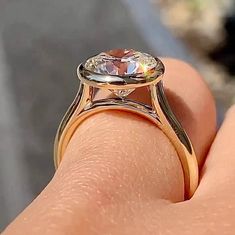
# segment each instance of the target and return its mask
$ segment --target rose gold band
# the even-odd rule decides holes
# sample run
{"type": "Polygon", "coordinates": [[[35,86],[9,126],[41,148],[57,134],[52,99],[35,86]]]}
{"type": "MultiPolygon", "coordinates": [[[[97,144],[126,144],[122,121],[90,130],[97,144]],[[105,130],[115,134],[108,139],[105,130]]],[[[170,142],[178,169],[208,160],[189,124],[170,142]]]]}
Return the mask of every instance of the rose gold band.
{"type": "Polygon", "coordinates": [[[177,152],[181,162],[184,174],[185,186],[185,197],[190,198],[196,189],[198,184],[198,163],[192,146],[186,134],[172,113],[169,109],[169,106],[162,108],[165,104],[160,100],[158,92],[162,87],[161,82],[156,85],[151,85],[150,90],[152,97],[153,107],[156,112],[155,114],[150,107],[143,105],[140,110],[140,104],[130,100],[109,99],[92,102],[93,96],[93,88],[85,84],[81,84],[78,94],[65,116],[58,130],[55,141],[54,154],[55,167],[57,168],[63,157],[66,148],[75,131],[83,120],[96,113],[99,112],[112,109],[117,110],[122,110],[135,113],[144,117],[151,121],[155,124],[166,134],[173,144],[177,152]],[[168,119],[173,116],[174,121],[168,119]]]}
{"type": "MultiPolygon", "coordinates": [[[[151,97],[152,104],[151,106],[137,102],[137,101],[126,98],[113,98],[94,100],[94,95],[95,87],[108,89],[114,87],[106,83],[97,85],[93,80],[93,76],[97,76],[97,74],[93,74],[85,70],[84,66],[80,65],[78,68],[78,76],[80,80],[80,87],[78,93],[62,121],[57,132],[54,148],[54,160],[56,168],[58,167],[62,159],[67,146],[73,135],[83,120],[96,113],[106,110],[121,110],[134,113],[148,119],[160,128],[170,140],[174,146],[178,154],[183,169],[185,186],[185,198],[190,198],[194,193],[198,185],[198,163],[191,143],[187,135],[171,110],[164,93],[163,84],[161,80],[161,74],[159,73],[155,80],[145,85],[149,86],[149,90],[151,97]],[[90,82],[86,82],[88,78],[90,82]]],[[[135,87],[133,83],[131,88],[135,87]]]]}

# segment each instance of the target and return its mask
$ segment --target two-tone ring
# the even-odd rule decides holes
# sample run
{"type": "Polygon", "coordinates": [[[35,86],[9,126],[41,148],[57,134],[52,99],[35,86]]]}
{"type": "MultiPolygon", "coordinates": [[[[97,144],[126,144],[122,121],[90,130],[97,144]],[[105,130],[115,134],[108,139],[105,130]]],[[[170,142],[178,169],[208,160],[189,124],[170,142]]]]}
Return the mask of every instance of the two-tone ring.
{"type": "Polygon", "coordinates": [[[106,110],[121,110],[134,113],[143,117],[149,120],[160,128],[170,140],[174,146],[178,154],[182,167],[184,175],[185,191],[185,198],[190,198],[195,191],[198,185],[198,163],[191,143],[186,133],[172,111],[168,103],[164,92],[162,79],[164,72],[164,66],[160,59],[152,57],[148,54],[135,51],[131,49],[116,49],[107,52],[103,52],[86,60],[85,62],[79,65],[77,71],[80,84],[78,92],[73,102],[64,117],[58,129],[55,141],[54,152],[54,160],[56,169],[63,158],[66,148],[74,133],[79,126],[85,119],[94,114],[106,110]],[[135,100],[129,99],[128,95],[136,89],[147,86],[151,97],[151,106],[135,100]],[[103,89],[108,90],[114,95],[112,98],[94,99],[97,89],[103,89]]]}

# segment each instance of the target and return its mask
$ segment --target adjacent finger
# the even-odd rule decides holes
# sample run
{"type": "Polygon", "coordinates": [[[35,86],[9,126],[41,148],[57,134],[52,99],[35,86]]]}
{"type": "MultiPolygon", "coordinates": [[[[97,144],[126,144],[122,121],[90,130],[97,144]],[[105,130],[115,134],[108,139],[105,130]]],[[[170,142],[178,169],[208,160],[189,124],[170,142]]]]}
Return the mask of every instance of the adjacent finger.
{"type": "Polygon", "coordinates": [[[227,112],[224,122],[221,127],[212,145],[202,173],[202,178],[200,186],[198,190],[198,197],[203,195],[219,198],[224,198],[231,197],[235,200],[234,194],[235,194],[235,140],[235,105],[227,112]]]}
{"type": "Polygon", "coordinates": [[[227,113],[224,121],[214,140],[202,171],[200,184],[192,200],[177,204],[171,205],[162,210],[160,215],[157,213],[149,211],[149,219],[148,224],[151,224],[153,228],[164,234],[164,231],[168,231],[169,234],[199,234],[226,234],[230,235],[235,234],[235,182],[235,106],[233,106],[227,113]],[[161,231],[159,231],[159,224],[155,222],[161,215],[160,227],[161,231]]]}

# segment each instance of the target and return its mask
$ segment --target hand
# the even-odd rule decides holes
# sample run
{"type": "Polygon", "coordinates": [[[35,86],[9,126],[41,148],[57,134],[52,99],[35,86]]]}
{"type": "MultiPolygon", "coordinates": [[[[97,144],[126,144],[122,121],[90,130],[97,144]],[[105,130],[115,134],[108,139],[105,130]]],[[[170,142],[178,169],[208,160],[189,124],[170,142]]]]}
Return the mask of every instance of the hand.
{"type": "MultiPolygon", "coordinates": [[[[184,188],[183,173],[179,159],[174,148],[168,139],[156,126],[144,119],[131,113],[116,111],[108,111],[94,115],[83,122],[74,135],[67,149],[64,157],[53,179],[43,191],[7,228],[3,233],[4,235],[17,234],[23,235],[81,234],[85,235],[96,234],[136,234],[140,235],[155,234],[171,235],[176,234],[186,235],[235,234],[235,107],[229,111],[222,126],[214,139],[216,126],[216,115],[214,101],[206,85],[197,72],[185,63],[171,59],[163,59],[166,66],[166,74],[164,78],[167,96],[173,110],[192,140],[201,170],[200,171],[201,178],[199,186],[194,196],[189,200],[183,202],[184,188]]],[[[148,101],[141,90],[135,95],[141,100],[148,101]]]]}

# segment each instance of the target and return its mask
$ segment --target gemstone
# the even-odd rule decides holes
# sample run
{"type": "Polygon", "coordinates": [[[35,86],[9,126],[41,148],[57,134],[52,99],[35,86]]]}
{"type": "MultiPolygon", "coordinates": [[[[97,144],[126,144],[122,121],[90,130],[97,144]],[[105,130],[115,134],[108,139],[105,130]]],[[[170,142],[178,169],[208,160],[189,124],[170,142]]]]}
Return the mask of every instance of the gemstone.
{"type": "Polygon", "coordinates": [[[155,58],[145,53],[139,52],[132,49],[115,49],[105,52],[103,52],[87,60],[85,64],[85,68],[90,71],[100,74],[107,75],[116,75],[120,76],[131,75],[141,75],[145,77],[151,74],[155,69],[157,65],[157,62],[155,58]]]}
{"type": "Polygon", "coordinates": [[[127,96],[138,87],[145,86],[154,82],[160,81],[157,78],[164,73],[164,66],[161,61],[157,58],[152,57],[151,55],[130,49],[115,49],[110,51],[102,52],[97,55],[90,58],[83,64],[78,68],[78,74],[83,81],[93,86],[100,88],[104,88],[108,89],[118,97],[123,98],[127,96]]]}
{"type": "Polygon", "coordinates": [[[120,98],[123,98],[127,96],[136,89],[116,89],[112,90],[114,89],[109,89],[111,92],[120,98]]]}

